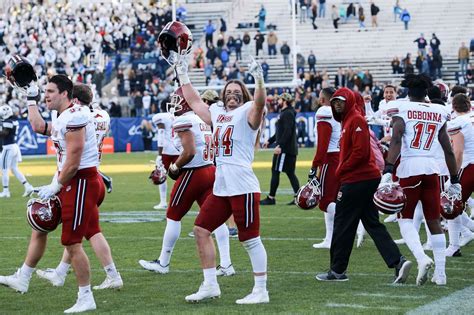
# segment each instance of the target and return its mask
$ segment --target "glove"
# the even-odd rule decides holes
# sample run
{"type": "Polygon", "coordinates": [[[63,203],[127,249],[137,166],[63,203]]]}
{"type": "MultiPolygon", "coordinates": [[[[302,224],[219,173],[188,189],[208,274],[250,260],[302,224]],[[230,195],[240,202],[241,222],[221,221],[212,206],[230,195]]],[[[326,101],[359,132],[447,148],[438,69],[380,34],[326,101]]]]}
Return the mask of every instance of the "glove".
{"type": "Polygon", "coordinates": [[[62,186],[58,181],[56,177],[54,177],[51,183],[51,184],[39,187],[38,196],[42,199],[44,200],[49,199],[54,196],[61,190],[62,186]]]}
{"type": "Polygon", "coordinates": [[[178,179],[181,174],[181,169],[177,167],[175,163],[172,163],[169,168],[167,173],[170,178],[176,181],[178,179]]]}
{"type": "Polygon", "coordinates": [[[38,85],[37,86],[36,82],[32,81],[29,85],[27,89],[26,88],[26,93],[28,105],[36,105],[40,100],[40,95],[38,85]],[[32,103],[34,102],[35,104],[32,103]]]}
{"type": "Polygon", "coordinates": [[[383,174],[380,182],[379,187],[389,185],[393,183],[392,176],[392,174],[390,173],[386,173],[384,174],[383,174]]]}
{"type": "Polygon", "coordinates": [[[445,189],[445,191],[450,199],[462,200],[462,188],[460,184],[458,183],[457,183],[449,185],[450,186],[445,189]]]}
{"type": "Polygon", "coordinates": [[[178,61],[175,66],[175,72],[181,86],[187,84],[191,83],[190,82],[188,74],[188,68],[189,68],[188,64],[186,60],[186,56],[180,56],[178,61]]]}
{"type": "Polygon", "coordinates": [[[250,55],[251,60],[250,64],[248,66],[248,70],[251,75],[252,75],[256,82],[260,80],[264,81],[263,80],[263,70],[260,64],[251,56],[250,55]]]}
{"type": "Polygon", "coordinates": [[[315,168],[311,168],[308,174],[308,182],[312,180],[316,175],[316,170],[315,168]]]}
{"type": "Polygon", "coordinates": [[[156,167],[159,167],[163,165],[162,160],[162,155],[157,155],[155,162],[156,167]]]}

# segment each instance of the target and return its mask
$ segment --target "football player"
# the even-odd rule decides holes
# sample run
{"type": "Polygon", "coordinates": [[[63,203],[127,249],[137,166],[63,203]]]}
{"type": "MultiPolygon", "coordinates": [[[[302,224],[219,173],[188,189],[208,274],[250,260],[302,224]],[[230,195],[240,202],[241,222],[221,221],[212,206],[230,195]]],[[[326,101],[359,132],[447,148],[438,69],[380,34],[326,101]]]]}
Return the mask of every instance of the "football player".
{"type": "MultiPolygon", "coordinates": [[[[145,269],[163,274],[169,273],[169,266],[172,253],[181,231],[181,220],[196,201],[201,208],[206,198],[211,194],[215,176],[214,152],[211,128],[206,124],[195,114],[186,102],[182,94],[181,87],[172,94],[170,103],[168,103],[168,112],[176,117],[173,122],[174,144],[180,153],[177,159],[171,163],[168,169],[168,175],[176,181],[172,189],[170,197],[170,204],[167,209],[167,224],[165,229],[160,257],[152,261],[140,260],[139,264],[145,269]]],[[[217,269],[217,275],[231,276],[235,273],[230,257],[229,232],[226,225],[222,224],[214,230],[220,254],[221,262],[217,269]]]]}
{"type": "Polygon", "coordinates": [[[450,115],[437,104],[426,103],[427,90],[432,84],[430,79],[423,75],[407,75],[401,85],[408,88],[409,102],[401,102],[398,106],[398,111],[393,118],[393,132],[383,177],[380,185],[391,183],[394,164],[398,156],[401,155],[400,164],[397,169],[397,176],[407,198],[407,202],[403,210],[399,213],[398,220],[400,231],[407,245],[417,260],[418,264],[418,274],[416,282],[419,286],[426,282],[428,273],[433,264],[433,260],[424,253],[419,236],[413,224],[413,215],[417,202],[421,201],[425,218],[431,233],[431,240],[435,264],[435,272],[432,281],[439,285],[446,285],[445,263],[446,259],[446,239],[440,224],[440,192],[438,176],[440,168],[436,162],[436,144],[434,140],[437,138],[443,150],[450,175],[451,184],[446,190],[446,194],[451,198],[456,198],[461,195],[461,187],[457,173],[456,163],[448,135],[446,131],[446,122],[450,115]]]}
{"type": "MultiPolygon", "coordinates": [[[[117,270],[113,260],[110,247],[102,232],[99,232],[90,238],[89,240],[96,255],[104,268],[106,275],[106,279],[101,284],[92,288],[96,290],[105,289],[119,289],[123,287],[123,282],[119,272],[117,270]]],[[[94,122],[97,142],[98,154],[98,159],[100,164],[102,150],[103,140],[109,128],[110,120],[108,113],[98,108],[93,108],[93,105],[90,105],[93,99],[92,91],[88,85],[79,83],[74,85],[73,90],[73,103],[90,107],[94,122]]],[[[64,250],[62,259],[56,268],[49,268],[45,270],[37,270],[36,272],[39,277],[49,281],[55,286],[63,286],[65,282],[66,277],[71,265],[71,259],[67,250],[64,250]]]]}
{"type": "Polygon", "coordinates": [[[1,151],[1,156],[0,160],[2,173],[2,178],[3,190],[0,194],[0,198],[10,198],[11,194],[9,190],[9,173],[10,169],[12,172],[24,187],[25,189],[23,196],[24,197],[30,196],[33,191],[32,185],[27,181],[25,177],[18,168],[18,162],[21,162],[21,153],[16,139],[19,125],[14,115],[11,107],[7,105],[0,106],[0,140],[3,144],[3,148],[1,151]]]}
{"type": "MultiPolygon", "coordinates": [[[[172,163],[175,162],[179,155],[179,151],[175,147],[172,142],[173,136],[172,125],[174,118],[171,114],[167,112],[166,103],[162,101],[161,109],[161,113],[156,114],[152,117],[152,121],[158,130],[157,140],[158,152],[155,163],[157,167],[163,166],[167,170],[172,163]]],[[[167,184],[166,180],[163,184],[159,185],[160,201],[154,208],[156,210],[167,208],[167,184]]]]}
{"type": "Polygon", "coordinates": [[[254,147],[263,117],[266,94],[261,66],[254,60],[249,66],[249,72],[254,78],[256,83],[253,102],[248,90],[240,80],[229,80],[224,87],[222,94],[223,103],[216,103],[208,107],[202,100],[191,84],[187,73],[188,66],[185,60],[181,58],[175,68],[183,90],[184,97],[195,113],[207,124],[212,126],[214,134],[215,158],[217,167],[215,181],[212,194],[206,199],[195,222],[194,232],[204,274],[204,282],[196,293],[186,296],[185,300],[189,302],[196,302],[206,299],[219,297],[221,293],[220,288],[217,282],[215,264],[215,252],[211,236],[212,231],[221,226],[233,213],[238,229],[238,235],[239,239],[249,254],[254,274],[255,285],[251,293],[243,298],[236,301],[237,304],[256,304],[269,302],[269,295],[266,287],[267,273],[267,255],[259,234],[259,211],[260,189],[258,180],[252,169],[252,163],[254,156],[254,147]]]}
{"type": "MultiPolygon", "coordinates": [[[[44,121],[37,107],[37,102],[39,98],[39,90],[36,83],[31,82],[26,90],[28,110],[28,118],[34,131],[51,137],[56,148],[58,175],[53,177],[51,184],[39,188],[38,196],[42,199],[48,199],[56,195],[60,200],[62,207],[61,213],[62,227],[61,242],[66,248],[71,258],[71,262],[75,272],[79,288],[78,297],[75,304],[63,312],[68,313],[81,312],[96,309],[96,305],[90,285],[90,267],[88,258],[82,246],[82,238],[89,239],[100,232],[98,214],[98,205],[103,198],[105,193],[104,186],[97,172],[98,154],[94,123],[90,111],[87,107],[73,104],[72,99],[73,83],[66,75],[55,75],[50,78],[45,90],[45,100],[47,109],[57,111],[58,116],[51,123],[44,121]]],[[[21,293],[27,292],[32,274],[44,253],[47,241],[47,234],[33,230],[25,261],[15,274],[10,276],[0,276],[0,284],[4,284],[21,293]]]]}
{"type": "Polygon", "coordinates": [[[339,162],[339,142],[341,130],[340,123],[334,120],[331,109],[330,100],[335,91],[334,88],[323,88],[319,96],[319,102],[321,106],[317,111],[315,115],[316,127],[315,126],[316,147],[316,151],[308,177],[309,182],[317,175],[320,184],[321,198],[319,204],[319,208],[324,212],[324,216],[326,229],[326,235],[322,243],[313,244],[313,248],[330,248],[332,237],[337,194],[339,189],[339,183],[335,175],[335,171],[339,162]]]}

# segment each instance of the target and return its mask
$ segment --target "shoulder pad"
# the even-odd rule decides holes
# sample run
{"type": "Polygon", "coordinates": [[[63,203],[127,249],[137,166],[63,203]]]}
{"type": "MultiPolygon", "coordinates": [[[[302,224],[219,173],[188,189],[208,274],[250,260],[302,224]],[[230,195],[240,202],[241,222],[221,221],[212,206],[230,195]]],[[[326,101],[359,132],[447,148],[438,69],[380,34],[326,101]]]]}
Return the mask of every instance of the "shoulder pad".
{"type": "Polygon", "coordinates": [[[322,106],[317,110],[316,115],[316,121],[328,121],[332,119],[333,117],[331,107],[327,106],[322,106]]]}
{"type": "Polygon", "coordinates": [[[180,116],[175,119],[173,123],[173,130],[176,132],[180,132],[185,131],[191,129],[193,125],[193,121],[190,115],[185,115],[187,116],[180,116]]]}

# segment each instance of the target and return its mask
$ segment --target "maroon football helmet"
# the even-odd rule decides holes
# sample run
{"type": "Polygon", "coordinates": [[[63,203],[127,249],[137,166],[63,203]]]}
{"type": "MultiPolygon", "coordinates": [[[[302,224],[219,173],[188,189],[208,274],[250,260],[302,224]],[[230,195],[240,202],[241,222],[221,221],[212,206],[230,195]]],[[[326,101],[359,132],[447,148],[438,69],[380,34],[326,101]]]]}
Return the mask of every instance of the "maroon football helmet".
{"type": "Polygon", "coordinates": [[[172,66],[177,63],[179,55],[186,55],[190,53],[192,47],[193,37],[191,32],[186,25],[182,23],[177,21],[173,21],[168,23],[161,32],[158,37],[158,41],[161,47],[161,53],[164,59],[172,66]]]}
{"type": "Polygon", "coordinates": [[[151,173],[149,177],[154,185],[158,185],[162,184],[166,181],[167,175],[167,173],[164,167],[162,166],[157,166],[151,173]]]}
{"type": "Polygon", "coordinates": [[[445,103],[448,99],[449,93],[450,93],[448,85],[441,81],[436,81],[432,84],[437,87],[438,87],[441,92],[442,98],[442,99],[445,103]]]}
{"type": "Polygon", "coordinates": [[[448,220],[451,220],[455,218],[462,213],[465,207],[465,205],[462,201],[461,199],[454,198],[450,198],[446,192],[442,192],[441,194],[441,198],[440,202],[441,206],[441,213],[442,217],[448,220]]]}
{"type": "Polygon", "coordinates": [[[47,200],[43,200],[34,198],[29,200],[27,204],[27,220],[31,227],[35,230],[40,232],[47,233],[54,231],[61,222],[61,204],[59,198],[54,197],[47,200]]]}
{"type": "Polygon", "coordinates": [[[191,107],[189,106],[184,97],[183,92],[181,87],[179,87],[170,97],[170,101],[167,105],[167,111],[173,115],[175,116],[179,116],[187,112],[192,111],[191,107]]]}
{"type": "Polygon", "coordinates": [[[34,68],[27,59],[22,56],[18,55],[14,55],[8,62],[5,71],[7,80],[12,86],[20,89],[25,92],[29,84],[33,81],[37,81],[37,76],[35,72],[34,68]]]}
{"type": "Polygon", "coordinates": [[[379,187],[373,196],[373,200],[377,210],[383,213],[391,215],[402,211],[406,203],[406,196],[403,191],[402,187],[397,183],[392,183],[379,187]]]}
{"type": "Polygon", "coordinates": [[[295,202],[297,206],[301,209],[305,210],[309,210],[314,208],[318,205],[321,198],[320,184],[315,176],[314,178],[299,189],[295,197],[295,202]]]}

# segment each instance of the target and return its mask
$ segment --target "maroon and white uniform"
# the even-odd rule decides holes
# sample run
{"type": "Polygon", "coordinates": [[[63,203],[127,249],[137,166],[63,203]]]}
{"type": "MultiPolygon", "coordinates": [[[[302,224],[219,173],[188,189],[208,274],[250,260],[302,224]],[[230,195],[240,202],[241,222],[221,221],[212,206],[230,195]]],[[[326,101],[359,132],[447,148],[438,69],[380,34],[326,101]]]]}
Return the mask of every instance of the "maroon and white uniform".
{"type": "Polygon", "coordinates": [[[448,132],[451,136],[462,132],[464,139],[464,145],[463,158],[460,173],[460,183],[462,187],[462,196],[463,202],[466,202],[469,198],[474,190],[474,126],[473,128],[474,118],[470,114],[458,116],[449,122],[448,123],[448,132]]]}
{"type": "Polygon", "coordinates": [[[440,131],[450,117],[446,110],[437,104],[410,102],[405,101],[401,102],[394,101],[389,103],[398,103],[398,112],[394,115],[401,118],[405,123],[405,132],[402,138],[402,142],[400,163],[397,169],[397,174],[400,184],[404,189],[407,199],[407,203],[404,209],[399,213],[399,217],[412,219],[417,202],[421,201],[423,208],[424,215],[427,220],[435,220],[439,218],[440,214],[440,188],[438,175],[440,172],[439,164],[436,159],[437,139],[440,131]]]}
{"type": "Polygon", "coordinates": [[[196,200],[200,207],[212,192],[215,176],[215,168],[213,164],[213,159],[214,155],[213,151],[212,134],[210,126],[206,125],[194,112],[186,112],[183,115],[176,117],[172,125],[174,136],[173,142],[178,151],[182,151],[181,141],[179,137],[179,133],[189,131],[193,134],[195,145],[195,154],[192,160],[187,164],[183,166],[179,177],[176,181],[172,189],[170,199],[170,203],[167,210],[167,218],[178,221],[187,213],[196,200]]]}
{"type": "Polygon", "coordinates": [[[94,121],[96,137],[97,145],[98,149],[99,163],[100,163],[102,156],[102,152],[103,142],[107,134],[110,127],[110,116],[106,111],[99,108],[96,108],[91,111],[94,121]]]}
{"type": "Polygon", "coordinates": [[[66,141],[66,134],[80,129],[85,128],[85,142],[78,171],[75,175],[69,182],[64,184],[58,195],[61,202],[62,208],[61,216],[62,220],[62,232],[61,241],[63,245],[69,245],[80,243],[83,237],[87,239],[100,232],[98,212],[98,205],[105,192],[102,181],[97,172],[98,158],[98,152],[94,122],[94,120],[88,107],[79,105],[75,105],[68,108],[59,115],[53,115],[52,123],[51,138],[55,146],[57,153],[57,164],[59,173],[62,171],[64,164],[67,160],[66,141]]]}
{"type": "Polygon", "coordinates": [[[252,164],[254,157],[254,146],[258,131],[251,128],[248,122],[248,114],[253,105],[252,100],[231,111],[227,111],[221,102],[216,103],[210,106],[210,110],[214,135],[216,170],[216,177],[212,194],[207,198],[194,224],[212,232],[221,225],[233,214],[239,230],[239,241],[245,241],[259,236],[259,211],[260,189],[258,180],[252,169],[252,164]]]}
{"type": "Polygon", "coordinates": [[[152,122],[153,122],[157,128],[159,123],[164,125],[164,136],[158,139],[158,146],[163,148],[162,153],[162,161],[165,169],[168,169],[171,163],[175,162],[175,161],[179,155],[179,152],[173,144],[174,132],[172,126],[173,126],[174,116],[167,112],[155,114],[152,118],[152,122]]]}
{"type": "Polygon", "coordinates": [[[322,106],[317,110],[315,117],[316,122],[315,133],[315,141],[317,148],[312,164],[312,168],[317,170],[317,175],[321,185],[321,199],[318,207],[323,211],[326,211],[329,204],[336,201],[337,196],[340,184],[335,174],[339,161],[339,141],[341,134],[341,125],[333,118],[332,111],[330,106],[322,106]]]}

